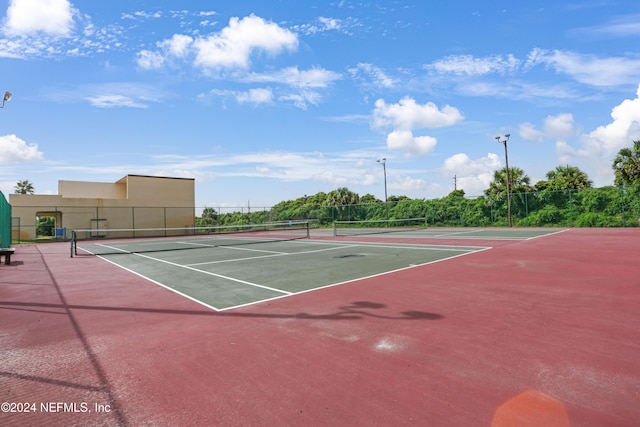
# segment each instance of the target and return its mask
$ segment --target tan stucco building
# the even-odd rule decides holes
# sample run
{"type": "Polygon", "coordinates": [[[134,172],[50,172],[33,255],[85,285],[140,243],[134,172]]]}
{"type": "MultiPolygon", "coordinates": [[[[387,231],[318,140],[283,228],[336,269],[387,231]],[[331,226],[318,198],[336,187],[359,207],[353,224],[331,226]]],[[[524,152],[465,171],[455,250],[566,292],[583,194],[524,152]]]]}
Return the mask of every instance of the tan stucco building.
{"type": "Polygon", "coordinates": [[[59,180],[57,195],[33,195],[11,194],[9,202],[12,206],[12,240],[36,240],[36,217],[50,216],[55,218],[56,235],[62,239],[68,239],[70,231],[82,229],[89,230],[193,227],[195,222],[195,179],[133,175],[128,175],[113,183],[108,183],[59,180]]]}

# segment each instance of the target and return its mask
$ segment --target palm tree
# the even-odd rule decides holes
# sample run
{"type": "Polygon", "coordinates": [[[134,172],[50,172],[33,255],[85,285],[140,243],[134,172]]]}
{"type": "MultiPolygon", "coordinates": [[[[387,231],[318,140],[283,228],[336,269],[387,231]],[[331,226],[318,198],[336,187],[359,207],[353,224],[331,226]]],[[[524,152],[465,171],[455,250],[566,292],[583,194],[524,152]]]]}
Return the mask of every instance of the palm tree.
{"type": "Polygon", "coordinates": [[[587,174],[578,168],[567,165],[568,166],[558,166],[554,170],[547,172],[546,176],[548,181],[545,187],[546,189],[555,190],[578,189],[590,188],[593,182],[589,180],[587,174]]]}
{"type": "Polygon", "coordinates": [[[349,190],[345,187],[341,187],[328,193],[325,200],[325,204],[331,206],[340,206],[358,204],[359,202],[359,195],[349,190]]]}
{"type": "Polygon", "coordinates": [[[615,185],[618,186],[640,184],[640,140],[638,140],[633,142],[633,147],[621,149],[613,160],[613,167],[615,174],[615,185]]]}
{"type": "MultiPolygon", "coordinates": [[[[523,170],[517,167],[509,167],[510,187],[511,193],[518,193],[531,191],[530,178],[525,174],[523,170]]],[[[489,188],[484,191],[486,195],[497,195],[506,194],[506,167],[495,171],[493,181],[490,183],[489,188]]]]}
{"type": "Polygon", "coordinates": [[[23,181],[18,181],[14,188],[16,194],[34,194],[35,191],[32,183],[31,183],[27,180],[21,180],[23,181]]]}
{"type": "Polygon", "coordinates": [[[509,187],[510,193],[507,194],[507,184],[506,179],[507,175],[506,168],[499,169],[494,172],[494,179],[490,184],[489,188],[485,190],[485,194],[489,196],[489,204],[493,203],[492,200],[497,201],[501,201],[503,196],[507,196],[507,221],[510,228],[512,225],[512,220],[511,213],[512,205],[511,201],[513,193],[525,193],[531,191],[530,178],[525,174],[523,170],[517,167],[511,167],[509,170],[509,187]]]}
{"type": "Polygon", "coordinates": [[[349,205],[355,205],[359,203],[359,195],[349,190],[345,187],[341,187],[328,193],[324,205],[336,207],[337,219],[342,220],[350,219],[350,209],[349,205]]]}
{"type": "Polygon", "coordinates": [[[369,193],[368,193],[361,197],[360,198],[360,203],[363,204],[383,203],[382,201],[378,199],[373,195],[369,193]]]}

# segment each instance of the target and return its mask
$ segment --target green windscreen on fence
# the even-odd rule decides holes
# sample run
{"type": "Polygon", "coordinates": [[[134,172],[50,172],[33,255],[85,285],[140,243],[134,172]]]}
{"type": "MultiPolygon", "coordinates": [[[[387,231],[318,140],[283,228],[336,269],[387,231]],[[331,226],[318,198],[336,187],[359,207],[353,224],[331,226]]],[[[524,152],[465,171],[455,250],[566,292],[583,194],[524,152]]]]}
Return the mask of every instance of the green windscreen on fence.
{"type": "Polygon", "coordinates": [[[6,248],[10,247],[11,241],[11,219],[12,217],[11,206],[6,199],[3,193],[0,191],[0,248],[6,248]]]}

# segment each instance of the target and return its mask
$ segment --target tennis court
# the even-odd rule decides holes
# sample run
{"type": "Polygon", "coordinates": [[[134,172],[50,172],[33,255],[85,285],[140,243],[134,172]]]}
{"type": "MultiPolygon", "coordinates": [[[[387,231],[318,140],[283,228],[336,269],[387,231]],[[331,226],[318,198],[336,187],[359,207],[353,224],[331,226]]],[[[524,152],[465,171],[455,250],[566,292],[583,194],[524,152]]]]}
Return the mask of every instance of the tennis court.
{"type": "MultiPolygon", "coordinates": [[[[225,310],[382,275],[488,249],[489,247],[475,246],[373,243],[361,242],[334,242],[309,240],[309,233],[281,235],[281,231],[256,232],[254,226],[251,231],[231,232],[226,227],[224,234],[191,234],[174,237],[122,239],[114,241],[96,240],[78,244],[76,253],[97,255],[114,264],[215,310],[225,310]]],[[[404,236],[442,236],[443,231],[437,233],[413,230],[412,234],[401,232],[404,236]]],[[[366,234],[376,233],[375,230],[359,229],[366,234]]],[[[319,230],[313,234],[326,235],[326,231],[319,230]]],[[[527,233],[519,232],[520,238],[526,238],[527,233]]],[[[478,230],[475,235],[482,236],[482,231],[478,230]]],[[[449,231],[451,236],[461,232],[449,231]]]]}
{"type": "Polygon", "coordinates": [[[367,227],[345,236],[330,229],[312,229],[308,236],[286,224],[278,231],[231,234],[163,232],[154,238],[136,229],[136,236],[94,236],[76,241],[77,256],[69,257],[69,242],[17,246],[10,265],[0,264],[0,425],[94,425],[355,426],[539,426],[634,427],[640,424],[640,348],[637,337],[640,326],[638,289],[640,229],[452,229],[367,227]]]}

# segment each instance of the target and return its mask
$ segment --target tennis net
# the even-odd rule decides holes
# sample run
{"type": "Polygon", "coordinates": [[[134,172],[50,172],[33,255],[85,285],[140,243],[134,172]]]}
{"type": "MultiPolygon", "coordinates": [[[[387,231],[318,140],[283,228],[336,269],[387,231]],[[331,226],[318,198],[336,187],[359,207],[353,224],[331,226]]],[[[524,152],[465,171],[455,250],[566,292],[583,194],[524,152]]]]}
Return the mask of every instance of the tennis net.
{"type": "Polygon", "coordinates": [[[83,254],[94,255],[124,254],[210,248],[214,247],[264,243],[310,238],[309,221],[288,221],[284,222],[244,225],[238,225],[203,227],[124,229],[90,229],[72,230],[71,235],[71,257],[78,255],[80,249],[83,254]]]}
{"type": "Polygon", "coordinates": [[[379,220],[347,221],[334,221],[333,226],[333,232],[334,236],[347,236],[373,234],[390,233],[423,229],[427,227],[427,222],[426,218],[411,218],[407,219],[379,220]]]}

